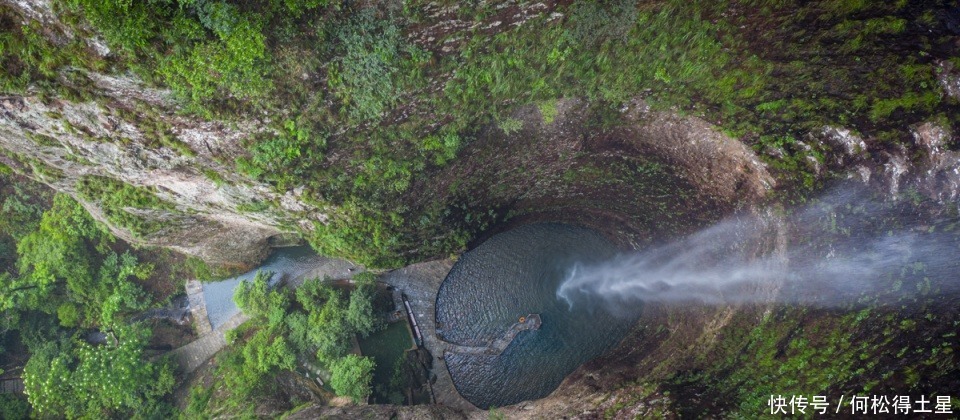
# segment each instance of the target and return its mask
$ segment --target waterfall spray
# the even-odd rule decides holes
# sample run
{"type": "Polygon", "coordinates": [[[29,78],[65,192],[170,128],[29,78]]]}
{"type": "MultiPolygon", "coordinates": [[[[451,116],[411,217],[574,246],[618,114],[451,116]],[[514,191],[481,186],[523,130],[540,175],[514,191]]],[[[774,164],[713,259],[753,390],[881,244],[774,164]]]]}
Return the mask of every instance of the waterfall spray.
{"type": "Polygon", "coordinates": [[[701,302],[709,304],[778,302],[807,305],[832,306],[851,303],[863,299],[875,299],[881,303],[893,302],[918,293],[956,291],[960,275],[960,234],[956,220],[933,223],[903,210],[904,205],[871,200],[863,191],[837,190],[812,204],[784,216],[742,216],[725,220],[683,239],[630,254],[622,255],[601,264],[572,266],[557,291],[557,296],[569,305],[601,305],[615,313],[630,313],[642,302],[684,303],[701,302]]]}

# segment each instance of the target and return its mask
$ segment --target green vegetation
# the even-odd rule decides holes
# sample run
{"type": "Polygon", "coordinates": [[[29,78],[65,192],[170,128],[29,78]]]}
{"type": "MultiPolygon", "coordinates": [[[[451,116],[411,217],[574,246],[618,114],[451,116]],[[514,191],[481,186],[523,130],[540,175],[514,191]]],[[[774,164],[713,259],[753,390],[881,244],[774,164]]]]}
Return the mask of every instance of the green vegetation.
{"type": "Polygon", "coordinates": [[[140,264],[130,253],[119,255],[108,249],[109,235],[91,219],[82,207],[65,195],[57,195],[54,200],[52,208],[43,214],[38,229],[19,240],[17,248],[18,260],[18,277],[4,285],[4,300],[0,309],[38,310],[51,314],[56,313],[61,316],[61,324],[68,327],[76,326],[113,325],[118,312],[144,309],[147,304],[144,293],[132,280],[148,278],[152,267],[140,264]]]}
{"type": "Polygon", "coordinates": [[[553,100],[545,100],[538,103],[538,108],[545,124],[551,124],[555,119],[558,113],[557,106],[557,101],[553,100]]]}
{"type": "Polygon", "coordinates": [[[31,83],[55,90],[71,99],[77,99],[79,93],[71,88],[56,83],[57,72],[66,66],[75,66],[83,68],[102,69],[104,63],[93,55],[86,52],[82,39],[73,39],[64,45],[56,45],[49,40],[49,35],[45,33],[46,28],[40,22],[29,20],[25,24],[21,24],[22,18],[7,5],[1,5],[0,10],[0,92],[24,92],[31,83]]]}
{"type": "MultiPolygon", "coordinates": [[[[496,30],[444,34],[457,41],[438,50],[435,44],[407,37],[426,19],[416,2],[398,10],[314,1],[304,3],[171,0],[160,4],[117,1],[68,0],[60,4],[66,20],[81,34],[88,23],[116,53],[109,64],[130,69],[151,82],[171,87],[194,113],[239,120],[263,113],[273,116],[273,130],[252,136],[245,144],[250,155],[237,161],[239,172],[271,184],[281,193],[304,186],[304,200],[329,209],[330,223],[319,223],[307,238],[322,253],[347,257],[370,266],[392,267],[424,257],[446,255],[464,246],[481,226],[454,209],[463,196],[477,193],[467,184],[438,197],[424,197],[410,187],[428,181],[453,160],[484,124],[495,124],[505,133],[514,133],[524,125],[513,113],[521,106],[537,105],[546,124],[556,119],[556,98],[585,98],[591,102],[601,124],[617,123],[616,108],[639,96],[654,107],[704,116],[761,151],[781,177],[797,186],[812,188],[818,183],[811,161],[823,162],[824,151],[797,141],[822,125],[842,125],[889,142],[909,142],[904,128],[944,110],[930,55],[945,41],[921,28],[936,24],[932,9],[914,10],[898,2],[846,7],[832,2],[688,2],[669,0],[638,5],[632,1],[578,2],[560,10],[564,19],[548,19],[549,12],[517,26],[504,25],[496,30]],[[889,46],[915,45],[914,52],[889,46]]],[[[9,11],[3,50],[12,70],[7,83],[54,82],[65,65],[102,70],[103,62],[78,47],[52,48],[32,25],[20,26],[9,11]]],[[[117,210],[107,214],[140,234],[151,234],[162,227],[145,225],[117,210]]],[[[161,128],[150,128],[160,143],[191,156],[193,152],[161,128]]],[[[465,6],[460,14],[480,20],[495,14],[496,4],[465,6]]],[[[517,192],[507,189],[484,201],[511,201],[517,192]]],[[[115,203],[110,208],[121,209],[130,203],[115,203]]]]}
{"type": "Polygon", "coordinates": [[[111,178],[96,176],[85,176],[79,180],[76,186],[78,195],[85,200],[97,204],[103,211],[110,222],[129,231],[138,237],[144,237],[158,232],[163,228],[163,224],[156,221],[157,217],[151,218],[144,217],[136,213],[139,210],[157,210],[170,214],[175,214],[175,209],[173,205],[157,197],[153,192],[146,188],[133,186],[111,178]]]}
{"type": "MultiPolygon", "coordinates": [[[[877,289],[861,292],[855,302],[839,306],[783,305],[742,308],[721,327],[709,333],[710,345],[699,349],[676,350],[683,355],[656,367],[665,377],[653,379],[647,388],[672,393],[672,410],[684,417],[702,417],[708,413],[733,418],[752,418],[769,411],[770,395],[827,396],[834,410],[841,394],[847,396],[840,413],[850,413],[850,395],[943,395],[954,383],[957,372],[955,354],[958,347],[955,330],[960,321],[943,291],[952,287],[948,278],[937,276],[940,281],[931,281],[932,274],[921,262],[902,266],[899,271],[879,275],[872,281],[877,289]]],[[[870,213],[876,204],[866,200],[835,207],[827,217],[814,221],[823,229],[817,244],[829,244],[829,249],[809,250],[838,258],[852,258],[872,250],[855,238],[881,234],[903,228],[899,211],[916,208],[914,204],[901,202],[885,217],[870,213]]],[[[956,219],[934,222],[930,231],[948,232],[956,228],[956,219]]]]}
{"type": "MultiPolygon", "coordinates": [[[[221,93],[245,100],[262,95],[270,88],[270,82],[264,78],[264,73],[269,67],[263,28],[269,16],[242,9],[234,4],[220,1],[176,1],[163,4],[135,3],[116,1],[67,0],[64,5],[68,11],[79,14],[98,29],[110,47],[116,50],[123,58],[122,62],[148,80],[161,81],[195,105],[194,110],[201,110],[200,106],[221,93]]],[[[276,4],[266,12],[291,10],[296,11],[302,10],[302,6],[276,4]]]]}
{"type": "Polygon", "coordinates": [[[351,354],[332,363],[331,368],[331,386],[339,395],[348,396],[356,403],[362,403],[366,401],[371,392],[372,372],[374,368],[374,363],[372,359],[351,354]]]}
{"type": "Polygon", "coordinates": [[[131,250],[126,250],[75,201],[63,194],[52,195],[45,188],[21,178],[3,174],[0,178],[0,191],[4,197],[0,220],[0,242],[5,262],[0,269],[0,310],[3,322],[0,328],[0,358],[5,364],[29,356],[22,373],[28,399],[3,398],[0,407],[5,416],[28,411],[39,417],[62,416],[69,418],[126,417],[134,413],[145,416],[169,416],[171,407],[165,399],[174,386],[172,368],[165,360],[149,361],[143,351],[151,332],[138,324],[130,324],[127,317],[151,306],[161,296],[153,296],[140,286],[149,278],[155,281],[152,264],[141,262],[131,250]],[[81,338],[91,331],[102,331],[107,337],[105,344],[91,344],[81,338]],[[7,355],[8,346],[16,352],[7,355]]]}
{"type": "Polygon", "coordinates": [[[416,80],[418,66],[424,61],[429,58],[429,54],[412,45],[402,43],[400,30],[389,17],[386,19],[378,18],[372,8],[361,10],[343,25],[338,27],[333,35],[342,49],[342,54],[334,61],[335,65],[328,74],[328,85],[342,104],[345,114],[350,121],[362,122],[372,120],[378,120],[382,113],[394,106],[404,88],[405,76],[411,76],[416,80]]]}
{"type": "Polygon", "coordinates": [[[230,269],[226,267],[207,264],[206,262],[199,258],[195,257],[187,257],[182,264],[190,277],[202,281],[214,281],[230,277],[233,274],[237,274],[235,269],[230,269]]]}
{"type": "Polygon", "coordinates": [[[302,178],[309,176],[311,171],[319,169],[313,165],[322,160],[326,137],[314,135],[309,128],[303,126],[292,120],[288,120],[283,125],[283,131],[276,135],[254,140],[249,147],[251,155],[250,159],[242,158],[237,162],[238,170],[253,178],[268,181],[274,184],[281,190],[296,186],[302,178]]]}
{"type": "MultiPolygon", "coordinates": [[[[752,147],[775,173],[780,190],[807,192],[831,176],[816,173],[832,161],[829,146],[809,141],[808,134],[826,125],[847,127],[869,139],[877,154],[902,147],[919,157],[908,128],[932,119],[958,132],[957,102],[941,93],[934,64],[942,59],[958,65],[955,40],[942,28],[945,2],[815,1],[650,1],[560,2],[506,17],[498,2],[461,2],[452,17],[416,0],[394,7],[370,2],[189,0],[62,0],[51,3],[63,25],[41,23],[0,4],[0,92],[36,96],[41,102],[88,101],[138,127],[145,147],[171,149],[180,155],[205,160],[175,135],[180,130],[143,104],[122,110],[98,93],[87,71],[120,75],[129,71],[154,86],[172,89],[180,112],[224,126],[268,125],[240,143],[246,156],[211,156],[219,165],[235,166],[239,173],[320,210],[302,234],[320,254],[347,258],[369,267],[387,268],[458,252],[482,232],[512,217],[567,208],[534,208],[539,189],[544,197],[567,198],[597,191],[576,205],[624,214],[601,196],[631,191],[651,212],[634,217],[665,233],[683,230],[676,203],[692,199],[669,165],[642,157],[591,161],[591,143],[556,157],[529,151],[550,148],[515,135],[558,122],[561,99],[584,104],[584,123],[597,133],[616,133],[625,120],[622,110],[639,98],[656,110],[700,116],[752,147]],[[112,53],[101,57],[90,43],[103,39],[112,53]],[[505,150],[491,159],[489,149],[505,150]]],[[[145,335],[127,318],[160,300],[150,289],[157,270],[138,251],[116,241],[71,198],[4,181],[0,214],[0,306],[4,347],[23,346],[32,357],[27,370],[33,415],[61,412],[70,417],[128,416],[140,406],[144,416],[166,417],[169,370],[163,361],[145,362],[145,335]],[[112,335],[108,344],[86,345],[77,337],[93,328],[112,335]],[[123,362],[94,372],[110,356],[123,362]]],[[[363,402],[369,395],[374,361],[350,355],[352,337],[371,335],[383,326],[371,302],[377,286],[363,275],[349,293],[314,279],[295,291],[270,288],[265,273],[239,289],[236,303],[255,319],[231,335],[231,347],[219,356],[214,385],[194,389],[188,416],[254,416],[257,398],[277,392],[283,376],[308,364],[318,364],[336,393],[363,402]]],[[[756,413],[771,382],[784,384],[780,392],[851,392],[859,374],[880,383],[892,377],[916,390],[931,371],[919,368],[887,377],[863,357],[891,358],[889,334],[867,329],[859,316],[832,318],[783,311],[744,331],[719,338],[722,361],[669,378],[675,386],[701,386],[732,401],[725,411],[756,413]],[[854,345],[844,338],[857,333],[867,337],[854,345]],[[818,372],[795,374],[813,366],[818,372]]],[[[76,184],[77,198],[100,209],[107,222],[141,239],[160,235],[184,214],[154,190],[99,176],[83,176],[76,184]]],[[[39,159],[16,155],[11,165],[45,182],[64,181],[67,174],[39,159]]],[[[872,311],[863,317],[912,333],[923,328],[923,317],[882,318],[872,311]]],[[[200,280],[222,277],[225,271],[191,258],[182,267],[200,280]]],[[[277,200],[250,201],[236,206],[240,212],[279,214],[277,200]]],[[[927,367],[946,363],[947,349],[912,360],[927,367]]],[[[25,411],[22,400],[2,399],[0,417],[25,411]]],[[[28,139],[45,150],[62,146],[57,138],[33,134],[28,139]]],[[[228,177],[203,165],[202,174],[221,187],[228,177]]],[[[904,345],[898,357],[926,350],[904,345]]],[[[14,169],[0,164],[0,177],[10,177],[14,169]]],[[[898,280],[898,287],[930,287],[898,280]]],[[[66,153],[64,159],[84,165],[84,160],[66,153]]],[[[905,196],[919,202],[916,190],[905,196]]]]}
{"type": "Polygon", "coordinates": [[[205,416],[211,413],[228,413],[239,416],[253,414],[256,399],[275,392],[276,378],[301,367],[319,366],[330,375],[331,389],[339,395],[350,397],[361,404],[371,392],[371,383],[374,364],[372,359],[350,354],[354,335],[366,335],[381,328],[382,322],[374,312],[372,304],[375,277],[367,274],[358,275],[357,287],[346,296],[342,290],[319,279],[308,280],[293,291],[284,287],[272,287],[270,283],[271,273],[259,272],[252,282],[242,282],[236,289],[234,298],[238,306],[254,319],[229,333],[232,344],[217,358],[216,383],[209,387],[195,389],[191,395],[188,412],[192,416],[205,416]],[[209,397],[222,384],[228,392],[219,392],[216,400],[209,397]]]}
{"type": "Polygon", "coordinates": [[[150,332],[134,327],[117,327],[111,333],[117,342],[103,345],[91,345],[79,340],[67,340],[46,343],[34,353],[24,369],[23,378],[30,404],[39,416],[64,416],[68,418],[109,417],[135,413],[143,418],[170,416],[173,409],[159,400],[172,391],[174,383],[173,371],[169,365],[144,361],[143,349],[150,332]]]}
{"type": "Polygon", "coordinates": [[[365,272],[354,276],[355,288],[350,294],[348,305],[345,312],[345,318],[347,323],[362,337],[367,337],[372,333],[383,329],[384,325],[381,319],[372,315],[375,313],[373,305],[374,296],[376,292],[375,275],[369,272],[365,272]]]}
{"type": "Polygon", "coordinates": [[[29,418],[30,410],[30,405],[26,400],[10,394],[2,394],[0,397],[0,417],[7,419],[22,419],[29,418]]]}
{"type": "MultiPolygon", "coordinates": [[[[427,257],[447,255],[463,247],[484,226],[455,208],[478,193],[470,183],[459,183],[444,194],[411,189],[438,176],[487,125],[494,124],[509,135],[524,127],[516,112],[521,107],[536,106],[547,125],[556,118],[556,98],[582,98],[590,101],[593,122],[603,127],[619,122],[618,109],[638,96],[654,107],[702,116],[753,146],[791,187],[816,188],[815,166],[825,162],[823,147],[799,141],[824,125],[844,126],[891,144],[911,142],[906,127],[946,112],[934,71],[934,55],[949,48],[948,41],[927,27],[938,25],[936,5],[909,6],[903,2],[735,2],[633,1],[579,2],[558,8],[561,20],[546,12],[519,25],[503,24],[495,29],[434,33],[419,1],[398,9],[326,2],[182,0],[135,4],[125,1],[65,0],[57,5],[69,27],[84,36],[91,27],[116,54],[106,59],[95,56],[79,40],[55,48],[34,22],[23,25],[10,9],[4,8],[2,48],[6,85],[23,87],[32,82],[47,90],[68,84],[81,95],[86,84],[60,81],[63,68],[131,70],[152,83],[172,88],[191,112],[233,121],[266,115],[273,128],[250,137],[245,144],[249,155],[236,161],[239,172],[273,185],[280,194],[303,186],[302,199],[324,209],[331,219],[304,234],[320,253],[346,257],[373,267],[392,267],[427,257]]],[[[143,223],[122,208],[154,208],[110,202],[108,217],[142,236],[162,228],[143,223]]],[[[499,9],[493,4],[464,5],[458,14],[484,28],[499,9]]],[[[507,187],[477,201],[476,213],[501,212],[496,203],[512,202],[519,193],[507,187]]],[[[170,135],[168,127],[145,124],[149,137],[190,157],[194,152],[170,135]]]]}
{"type": "MultiPolygon", "coordinates": [[[[770,395],[826,395],[834,405],[841,395],[896,395],[906,393],[936,395],[942,391],[932,384],[950,382],[954,342],[948,332],[951,322],[934,322],[920,320],[885,309],[851,311],[839,316],[819,310],[807,310],[800,308],[783,308],[767,317],[752,329],[742,327],[750,321],[738,318],[710,353],[699,355],[695,364],[701,368],[679,371],[664,383],[664,387],[678,394],[674,408],[685,415],[699,416],[707,410],[714,412],[720,410],[736,417],[753,417],[758,413],[769,412],[770,395]],[[919,321],[932,329],[919,336],[910,327],[919,321]],[[911,333],[915,339],[908,342],[897,337],[911,333]],[[692,392],[701,396],[693,403],[692,392]]],[[[843,411],[849,410],[847,401],[843,411]]]]}
{"type": "Polygon", "coordinates": [[[404,375],[410,349],[414,346],[407,322],[402,321],[389,324],[384,330],[374,333],[363,339],[358,340],[362,353],[372,359],[375,364],[373,372],[373,403],[404,404],[406,401],[407,379],[404,375]]]}

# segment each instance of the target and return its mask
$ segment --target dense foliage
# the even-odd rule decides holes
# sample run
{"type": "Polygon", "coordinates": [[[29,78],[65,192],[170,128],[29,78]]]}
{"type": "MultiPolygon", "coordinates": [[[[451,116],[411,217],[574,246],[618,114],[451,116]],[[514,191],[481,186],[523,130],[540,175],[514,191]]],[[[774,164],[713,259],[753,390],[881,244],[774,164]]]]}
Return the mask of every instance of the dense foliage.
{"type": "MultiPolygon", "coordinates": [[[[846,127],[877,142],[877,150],[903,148],[919,157],[908,127],[931,120],[957,132],[960,122],[956,101],[945,96],[936,78],[943,65],[960,67],[955,40],[943,15],[955,5],[947,1],[662,1],[545,2],[542,9],[497,2],[463,2],[441,11],[435,2],[388,3],[275,0],[66,0],[49,2],[65,26],[46,25],[0,4],[0,91],[81,102],[108,108],[87,74],[88,70],[116,75],[130,71],[152,85],[172,89],[184,112],[226,124],[255,120],[269,126],[241,142],[246,156],[235,160],[212,156],[245,176],[322,210],[323,216],[301,232],[320,254],[345,257],[371,267],[390,267],[456,252],[492,225],[521,213],[527,190],[498,180],[474,179],[474,168],[489,164],[473,153],[479,143],[555,122],[562,99],[583,99],[589,106],[587,122],[601,131],[623,122],[620,111],[639,97],[653,108],[701,116],[755,149],[776,174],[781,189],[816,188],[827,151],[802,139],[825,125],[846,127]],[[451,166],[465,179],[449,180],[451,166]],[[101,39],[111,53],[97,53],[101,39]]],[[[139,405],[153,411],[168,389],[164,364],[142,363],[144,337],[126,318],[153,303],[141,286],[154,269],[115,240],[74,201],[63,194],[52,198],[17,184],[5,183],[0,218],[0,305],[4,345],[24,345],[32,356],[28,371],[31,404],[42,413],[61,411],[70,416],[123,416],[139,405]],[[76,337],[92,328],[113,334],[114,340],[102,345],[86,345],[76,337]],[[96,373],[106,357],[126,361],[96,373]],[[85,380],[117,384],[97,389],[85,380]]],[[[252,415],[256,397],[274,391],[276,374],[318,362],[336,392],[361,402],[369,393],[370,361],[349,355],[352,336],[369,334],[381,326],[370,305],[375,286],[362,277],[350,294],[314,279],[295,291],[271,288],[265,273],[239,289],[236,302],[255,320],[232,335],[232,346],[219,358],[218,377],[226,395],[211,399],[212,387],[196,390],[190,413],[202,415],[227,406],[231,414],[252,415]]],[[[838,379],[851,359],[834,356],[850,349],[787,340],[800,325],[780,329],[767,322],[745,337],[752,356],[763,356],[757,365],[711,387],[757,389],[757,377],[785,379],[785,370],[834,361],[829,377],[805,376],[809,390],[838,379]]],[[[151,190],[101,176],[85,176],[74,185],[78,198],[98,207],[108,222],[141,238],[164,233],[162,220],[177,220],[178,210],[151,190]]],[[[619,176],[649,183],[640,174],[659,165],[576,166],[549,182],[590,187],[619,176]]],[[[167,148],[189,162],[197,153],[176,138],[174,127],[145,121],[147,112],[138,109],[116,114],[157,140],[144,141],[147,147],[167,148]]],[[[40,161],[17,157],[42,180],[60,180],[58,170],[40,161]]],[[[22,413],[22,401],[0,399],[0,414],[22,413]]],[[[737,347],[717,370],[747,364],[737,347]]],[[[536,161],[508,168],[538,178],[536,161]]],[[[222,187],[226,177],[208,168],[199,170],[222,187]]],[[[215,277],[208,266],[192,261],[198,277],[215,277]]],[[[263,211],[276,203],[256,202],[241,210],[263,211]]],[[[734,394],[753,412],[761,401],[734,394]]],[[[57,140],[35,135],[31,141],[53,147],[57,140]]],[[[703,383],[696,372],[675,381],[703,383]]],[[[506,144],[514,152],[540,145],[506,144]]]]}
{"type": "Polygon", "coordinates": [[[218,357],[217,379],[228,392],[219,393],[216,398],[210,398],[218,385],[196,388],[192,393],[188,415],[201,416],[224,412],[239,415],[252,413],[257,401],[277,391],[276,378],[284,372],[319,366],[329,377],[332,390],[339,395],[350,397],[360,404],[371,394],[373,362],[370,358],[350,354],[353,336],[370,334],[383,326],[372,305],[375,285],[373,275],[363,274],[357,276],[355,288],[347,294],[321,279],[309,279],[293,291],[285,287],[275,287],[270,284],[271,273],[261,271],[250,281],[240,282],[233,298],[240,309],[254,319],[228,334],[233,344],[218,357]]]}
{"type": "Polygon", "coordinates": [[[143,349],[150,332],[136,327],[117,327],[111,333],[115,342],[101,345],[92,345],[80,340],[51,341],[36,350],[24,369],[23,378],[29,401],[38,414],[42,416],[62,415],[69,418],[117,416],[134,413],[142,418],[170,415],[171,407],[160,402],[161,398],[172,391],[174,384],[173,369],[168,365],[144,361],[143,349]]]}
{"type": "Polygon", "coordinates": [[[141,310],[148,304],[143,291],[132,280],[146,278],[152,269],[149,265],[139,264],[130,253],[118,254],[109,249],[110,235],[97,225],[81,206],[65,195],[56,195],[52,208],[43,214],[38,229],[23,237],[17,245],[19,275],[4,285],[2,309],[35,310],[58,315],[62,326],[77,326],[114,325],[117,312],[141,310]]]}
{"type": "MultiPolygon", "coordinates": [[[[438,30],[428,4],[413,2],[399,8],[349,3],[272,1],[164,0],[150,2],[67,0],[55,4],[72,31],[99,34],[114,54],[101,58],[76,38],[63,45],[53,45],[34,22],[19,26],[19,17],[5,7],[1,24],[8,29],[0,39],[4,85],[19,92],[31,83],[71,98],[88,95],[79,72],[62,72],[67,66],[102,71],[108,63],[114,70],[131,69],[144,79],[172,89],[190,111],[231,121],[266,115],[274,129],[252,135],[245,144],[249,156],[236,161],[239,172],[273,185],[280,194],[303,187],[302,199],[324,208],[328,219],[303,232],[318,252],[346,257],[371,266],[393,267],[420,258],[453,253],[487,225],[509,216],[492,202],[511,202],[519,192],[508,188],[481,201],[472,199],[479,188],[465,181],[442,193],[412,190],[450,164],[483,127],[493,123],[504,132],[516,132],[529,123],[513,115],[519,107],[536,105],[546,123],[554,118],[558,98],[587,98],[599,126],[617,119],[617,110],[638,96],[657,109],[671,109],[703,116],[756,148],[788,182],[808,188],[816,185],[815,168],[824,162],[824,150],[801,146],[801,138],[825,125],[844,126],[891,144],[911,142],[905,127],[934,117],[952,126],[958,122],[936,81],[937,58],[960,64],[944,52],[952,48],[942,23],[943,3],[751,1],[691,2],[669,0],[639,4],[633,1],[575,2],[512,24],[503,24],[497,2],[460,5],[456,14],[475,29],[449,33],[438,30]],[[485,208],[460,209],[465,202],[485,208]]],[[[126,208],[159,209],[139,202],[140,194],[121,196],[103,204],[111,221],[144,236],[162,227],[142,223],[126,208]]],[[[174,140],[165,142],[187,156],[194,152],[174,140]]],[[[85,187],[110,187],[98,181],[85,187]]]]}
{"type": "MultiPolygon", "coordinates": [[[[24,349],[30,355],[22,374],[29,405],[25,406],[21,400],[5,398],[0,407],[5,412],[21,412],[28,407],[38,416],[94,417],[115,416],[124,417],[133,413],[162,416],[169,415],[170,406],[164,400],[173,388],[173,371],[164,360],[149,362],[143,351],[151,332],[136,324],[130,325],[127,316],[152,306],[154,299],[138,284],[151,276],[153,265],[141,262],[129,251],[118,252],[119,247],[114,238],[68,195],[57,194],[48,202],[49,190],[22,178],[0,175],[0,188],[5,194],[0,225],[0,243],[11,253],[2,255],[10,264],[0,270],[0,309],[3,317],[2,344],[24,349]],[[102,331],[108,338],[105,343],[91,344],[83,339],[90,331],[102,331]]],[[[0,347],[0,359],[6,357],[5,348],[0,347]]],[[[8,354],[15,359],[22,355],[8,354]]]]}
{"type": "Polygon", "coordinates": [[[350,397],[354,402],[359,403],[365,402],[371,392],[372,372],[374,368],[374,362],[369,358],[360,357],[351,354],[334,362],[331,367],[331,385],[336,392],[341,395],[350,397]]]}

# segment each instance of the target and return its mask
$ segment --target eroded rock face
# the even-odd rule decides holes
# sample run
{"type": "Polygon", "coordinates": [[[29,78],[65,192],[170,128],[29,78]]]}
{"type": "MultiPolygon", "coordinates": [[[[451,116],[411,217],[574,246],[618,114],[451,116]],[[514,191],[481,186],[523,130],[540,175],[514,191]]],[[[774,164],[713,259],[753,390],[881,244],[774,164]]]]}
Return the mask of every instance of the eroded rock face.
{"type": "Polygon", "coordinates": [[[702,119],[649,110],[641,98],[621,110],[618,123],[600,126],[590,120],[590,103],[578,98],[566,98],[555,102],[556,114],[547,122],[535,105],[521,107],[511,116],[523,122],[522,130],[508,134],[493,125],[481,133],[482,140],[471,142],[433,184],[423,186],[443,195],[455,181],[463,190],[471,191],[470,199],[495,208],[507,208],[515,216],[487,233],[494,234],[526,223],[546,221],[577,224],[598,230],[623,248],[638,248],[653,240],[689,233],[697,227],[711,223],[729,213],[745,208],[765,195],[776,184],[766,167],[748,147],[721,132],[702,119]]]}
{"type": "Polygon", "coordinates": [[[753,151],[739,141],[724,134],[704,120],[694,117],[682,117],[666,112],[649,112],[647,107],[638,101],[634,101],[631,109],[625,112],[627,119],[635,124],[627,130],[637,134],[636,144],[642,153],[652,153],[683,169],[684,176],[691,180],[700,193],[722,202],[747,204],[759,199],[776,186],[776,182],[753,151]]]}
{"type": "MultiPolygon", "coordinates": [[[[279,193],[234,172],[234,160],[246,154],[241,142],[250,136],[263,131],[269,122],[255,119],[225,123],[181,114],[169,91],[153,88],[129,74],[103,74],[68,68],[61,76],[61,83],[89,92],[87,100],[44,99],[32,94],[0,98],[0,161],[80,199],[76,183],[88,176],[100,176],[150,190],[159,198],[174,205],[169,210],[125,208],[125,212],[164,226],[161,230],[143,235],[114,224],[110,226],[119,237],[132,242],[174,248],[216,262],[253,264],[263,256],[271,237],[299,230],[310,231],[316,222],[326,223],[330,208],[319,208],[305,200],[303,187],[279,193]]],[[[410,189],[418,191],[414,208],[429,208],[440,202],[453,207],[460,198],[450,196],[451,184],[469,178],[478,184],[475,190],[501,188],[469,205],[484,208],[507,208],[522,216],[544,211],[545,216],[607,229],[613,237],[626,233],[631,245],[663,228],[648,216],[652,209],[670,213],[674,219],[700,218],[703,223],[763,196],[776,183],[750,149],[699,119],[652,112],[639,99],[623,110],[623,125],[604,133],[593,133],[583,120],[589,105],[578,99],[559,100],[556,122],[545,123],[534,105],[519,111],[527,129],[505,137],[493,126],[480,144],[502,141],[508,145],[525,144],[531,147],[467,148],[454,164],[410,189]],[[661,164],[662,176],[639,179],[612,166],[638,172],[661,164]],[[625,181],[618,183],[592,179],[585,167],[625,181]],[[670,187],[684,190],[683,199],[668,198],[670,187]],[[658,191],[644,186],[664,181],[658,191]]],[[[519,5],[507,2],[484,30],[520,25],[534,15],[549,13],[552,6],[543,4],[519,5]]],[[[7,2],[25,18],[38,20],[65,37],[74,36],[46,2],[7,2]]],[[[83,203],[99,220],[111,223],[99,202],[83,203]]],[[[441,15],[455,14],[456,6],[434,10],[441,15]]],[[[430,240],[447,232],[430,232],[424,240],[430,240]]],[[[110,50],[90,45],[103,56],[110,50]]],[[[440,51],[444,45],[430,44],[440,51]]]]}
{"type": "Polygon", "coordinates": [[[43,100],[35,95],[0,97],[0,161],[27,173],[34,172],[36,177],[58,190],[77,196],[76,183],[84,176],[102,176],[118,180],[130,185],[151,188],[159,198],[175,205],[177,211],[159,211],[147,209],[127,209],[139,217],[164,224],[165,229],[147,236],[140,236],[110,223],[96,203],[84,203],[91,213],[108,224],[117,236],[134,243],[170,247],[214,262],[245,266],[259,261],[267,252],[268,238],[289,230],[278,227],[294,223],[310,226],[302,219],[322,217],[313,207],[274,193],[267,185],[259,185],[234,173],[231,162],[244,153],[240,143],[246,137],[263,129],[257,122],[227,124],[179,115],[169,92],[146,87],[134,77],[85,73],[100,96],[94,101],[74,102],[61,99],[43,100]],[[242,212],[243,205],[281,202],[282,207],[259,212],[242,212]]]}
{"type": "Polygon", "coordinates": [[[845,127],[826,127],[809,135],[810,141],[819,143],[826,152],[827,166],[835,173],[846,173],[852,178],[883,191],[892,199],[897,199],[907,192],[916,192],[940,204],[955,205],[960,197],[960,153],[950,149],[955,140],[950,130],[939,123],[928,121],[909,128],[915,147],[911,148],[901,145],[879,147],[874,139],[861,137],[845,127]]]}
{"type": "MultiPolygon", "coordinates": [[[[312,206],[281,197],[269,188],[238,175],[233,167],[236,158],[245,154],[240,141],[264,129],[262,121],[241,121],[228,124],[181,114],[169,91],[149,87],[131,74],[102,74],[69,68],[61,71],[59,83],[85,91],[85,99],[50,98],[28,90],[25,94],[0,97],[0,162],[75,197],[97,218],[106,223],[117,236],[132,243],[173,248],[212,262],[244,267],[255,263],[267,255],[272,238],[289,231],[296,225],[312,227],[310,220],[322,220],[325,216],[312,206]],[[90,176],[101,176],[151,191],[160,199],[171,204],[167,210],[125,208],[126,213],[163,227],[158,231],[140,235],[110,221],[98,203],[84,201],[77,193],[77,181],[90,176]]],[[[23,18],[40,21],[52,43],[62,46],[77,35],[61,22],[50,2],[13,0],[2,2],[17,11],[23,18]]],[[[101,56],[110,54],[109,48],[97,37],[83,37],[91,49],[101,56]]]]}
{"type": "Polygon", "coordinates": [[[139,99],[144,103],[163,100],[162,94],[150,89],[128,88],[135,80],[101,77],[103,93],[109,95],[103,101],[78,103],[55,99],[46,103],[36,96],[11,96],[0,99],[0,146],[4,163],[36,177],[56,189],[76,196],[77,181],[86,176],[101,176],[119,180],[130,185],[151,188],[160,199],[174,204],[176,211],[148,209],[127,209],[128,213],[166,226],[157,233],[141,237],[110,222],[96,203],[84,202],[94,216],[108,224],[117,236],[134,243],[174,248],[203,258],[211,262],[243,265],[257,261],[265,255],[267,238],[281,232],[276,226],[286,219],[286,215],[267,213],[250,215],[236,210],[245,203],[269,201],[276,197],[265,187],[238,180],[228,168],[214,160],[213,147],[218,147],[221,154],[229,156],[244,132],[157,112],[149,123],[160,121],[171,126],[169,135],[184,146],[179,150],[157,145],[142,126],[120,117],[117,111],[139,99]],[[217,183],[202,172],[217,172],[222,178],[235,181],[217,183]]]}
{"type": "Polygon", "coordinates": [[[937,77],[942,89],[946,95],[955,99],[960,99],[960,69],[956,69],[952,63],[944,60],[939,62],[937,68],[937,77]]]}
{"type": "Polygon", "coordinates": [[[926,154],[919,168],[920,172],[918,186],[922,193],[941,204],[950,203],[958,204],[960,197],[960,152],[949,150],[948,146],[954,141],[951,131],[933,122],[926,122],[914,128],[912,133],[916,142],[926,154]]]}

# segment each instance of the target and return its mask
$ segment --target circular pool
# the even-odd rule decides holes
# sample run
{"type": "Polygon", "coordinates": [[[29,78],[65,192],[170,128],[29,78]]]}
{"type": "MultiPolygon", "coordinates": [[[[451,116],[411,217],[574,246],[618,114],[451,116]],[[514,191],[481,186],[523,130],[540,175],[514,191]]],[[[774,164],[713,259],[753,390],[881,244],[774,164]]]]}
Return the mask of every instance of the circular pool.
{"type": "Polygon", "coordinates": [[[543,223],[525,226],[494,236],[476,248],[462,255],[440,287],[436,307],[437,330],[440,339],[459,346],[480,347],[506,335],[522,316],[539,313],[542,323],[539,329],[520,331],[501,354],[445,353],[445,360],[455,385],[462,396],[479,408],[497,407],[546,396],[558,386],[564,378],[583,363],[600,355],[619,342],[635,321],[634,317],[615,316],[602,307],[583,305],[570,306],[557,296],[557,287],[576,263],[588,266],[615,257],[617,248],[598,233],[589,229],[561,224],[543,223]]]}

